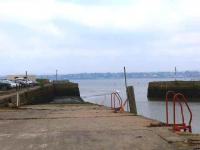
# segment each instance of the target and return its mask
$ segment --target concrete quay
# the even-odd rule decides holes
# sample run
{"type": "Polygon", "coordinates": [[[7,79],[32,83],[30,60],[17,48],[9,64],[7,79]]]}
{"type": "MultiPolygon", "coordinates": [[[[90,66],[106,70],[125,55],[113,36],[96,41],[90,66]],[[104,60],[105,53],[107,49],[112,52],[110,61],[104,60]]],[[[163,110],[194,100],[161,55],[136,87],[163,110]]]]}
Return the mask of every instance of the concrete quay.
{"type": "Polygon", "coordinates": [[[173,133],[170,128],[159,126],[160,122],[140,116],[136,116],[130,113],[125,112],[123,113],[113,113],[109,108],[90,104],[45,104],[41,105],[31,105],[23,106],[19,109],[0,108],[0,149],[3,150],[77,150],[193,150],[198,148],[198,143],[199,135],[173,133]],[[156,127],[151,127],[153,125],[156,127]]]}

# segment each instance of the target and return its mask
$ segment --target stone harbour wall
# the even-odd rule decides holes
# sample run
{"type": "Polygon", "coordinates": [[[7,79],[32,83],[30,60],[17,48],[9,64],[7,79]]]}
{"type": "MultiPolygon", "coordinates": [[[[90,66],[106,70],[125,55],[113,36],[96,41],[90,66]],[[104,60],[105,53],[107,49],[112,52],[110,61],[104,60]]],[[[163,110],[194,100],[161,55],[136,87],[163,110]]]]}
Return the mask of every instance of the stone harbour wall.
{"type": "Polygon", "coordinates": [[[166,95],[166,92],[169,91],[179,92],[185,95],[186,97],[191,98],[191,101],[198,101],[198,98],[200,98],[200,81],[157,81],[155,82],[150,82],[148,88],[148,95],[149,100],[154,100],[154,98],[159,98],[164,99],[166,95]]]}
{"type": "MultiPolygon", "coordinates": [[[[73,83],[68,81],[55,81],[52,83],[46,84],[44,85],[31,88],[27,88],[19,91],[20,105],[38,104],[51,102],[54,98],[59,97],[80,97],[80,95],[79,88],[77,83],[73,83]]],[[[6,107],[11,105],[16,106],[17,96],[17,91],[10,93],[9,94],[0,96],[0,107],[6,107]]]]}

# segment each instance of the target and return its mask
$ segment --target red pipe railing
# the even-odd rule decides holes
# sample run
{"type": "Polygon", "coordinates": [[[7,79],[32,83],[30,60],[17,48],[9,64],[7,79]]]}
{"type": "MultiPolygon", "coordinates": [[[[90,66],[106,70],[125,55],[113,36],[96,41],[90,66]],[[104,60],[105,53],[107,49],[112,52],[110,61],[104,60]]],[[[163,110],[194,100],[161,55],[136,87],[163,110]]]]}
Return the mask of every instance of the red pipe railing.
{"type": "Polygon", "coordinates": [[[116,100],[118,100],[118,105],[119,107],[118,108],[122,106],[123,101],[121,97],[118,92],[114,92],[112,93],[111,94],[111,109],[113,109],[117,108],[116,105],[116,100]]]}
{"type": "Polygon", "coordinates": [[[174,121],[173,124],[173,130],[175,131],[179,131],[183,130],[185,131],[189,130],[189,132],[192,132],[191,126],[192,118],[192,112],[187,102],[187,100],[185,96],[183,94],[174,92],[175,91],[168,91],[166,94],[166,125],[169,126],[169,118],[168,105],[169,97],[172,96],[173,98],[173,118],[174,116],[173,121],[174,121]],[[183,107],[181,101],[182,100],[183,100],[190,114],[190,119],[188,125],[185,124],[185,120],[184,116],[183,107]],[[181,124],[177,124],[176,121],[176,102],[178,102],[180,106],[181,110],[182,123],[181,124]]]}
{"type": "Polygon", "coordinates": [[[168,110],[168,106],[169,96],[172,96],[172,99],[176,93],[173,91],[168,91],[166,94],[166,125],[169,126],[169,119],[168,115],[169,117],[168,110]]]}
{"type": "Polygon", "coordinates": [[[192,132],[191,126],[192,118],[192,112],[187,102],[187,101],[186,97],[182,94],[181,93],[177,93],[174,97],[173,100],[173,104],[174,116],[174,120],[173,129],[176,131],[180,131],[182,130],[187,131],[188,128],[189,132],[192,132]],[[182,124],[180,125],[176,123],[176,101],[179,101],[179,103],[181,106],[182,122],[182,124]],[[183,100],[190,114],[190,117],[188,125],[185,124],[183,110],[181,102],[181,100],[183,100]]]}
{"type": "Polygon", "coordinates": [[[127,101],[127,99],[123,104],[123,102],[122,98],[118,92],[113,92],[111,95],[111,109],[115,111],[113,112],[119,112],[117,111],[122,112],[124,112],[124,107],[127,101]],[[116,105],[116,100],[118,100],[118,105],[116,105]]]}

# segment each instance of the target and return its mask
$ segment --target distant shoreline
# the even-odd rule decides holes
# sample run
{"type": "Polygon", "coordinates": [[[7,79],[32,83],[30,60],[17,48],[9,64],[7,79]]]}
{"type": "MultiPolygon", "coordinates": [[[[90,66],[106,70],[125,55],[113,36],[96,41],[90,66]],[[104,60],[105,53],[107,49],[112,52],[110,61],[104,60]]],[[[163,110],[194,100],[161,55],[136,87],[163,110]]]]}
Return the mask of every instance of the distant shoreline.
{"type": "MultiPolygon", "coordinates": [[[[173,78],[182,79],[187,78],[196,79],[200,79],[200,72],[198,71],[186,71],[182,72],[178,72],[177,71],[176,76],[174,72],[137,72],[127,73],[127,78],[156,78],[173,78]]],[[[61,80],[86,80],[95,79],[93,80],[100,79],[122,79],[124,78],[124,74],[123,72],[115,73],[111,73],[107,72],[109,73],[87,73],[69,74],[58,74],[58,79],[61,80]]],[[[53,80],[57,79],[56,78],[56,75],[48,74],[50,75],[36,75],[38,79],[39,78],[47,78],[53,80]]],[[[7,76],[3,75],[5,76],[0,76],[0,78],[4,78],[7,76]]]]}
{"type": "MultiPolygon", "coordinates": [[[[181,79],[188,78],[199,78],[200,80],[200,72],[196,71],[186,71],[184,72],[178,72],[177,71],[176,76],[174,72],[159,72],[139,73],[127,73],[127,78],[175,78],[183,78],[181,79]]],[[[120,72],[121,73],[87,73],[73,74],[59,75],[57,76],[61,79],[77,80],[92,79],[123,79],[124,77],[124,73],[120,72]]],[[[55,79],[55,75],[41,75],[37,77],[39,77],[43,78],[47,77],[50,79],[55,79]]]]}

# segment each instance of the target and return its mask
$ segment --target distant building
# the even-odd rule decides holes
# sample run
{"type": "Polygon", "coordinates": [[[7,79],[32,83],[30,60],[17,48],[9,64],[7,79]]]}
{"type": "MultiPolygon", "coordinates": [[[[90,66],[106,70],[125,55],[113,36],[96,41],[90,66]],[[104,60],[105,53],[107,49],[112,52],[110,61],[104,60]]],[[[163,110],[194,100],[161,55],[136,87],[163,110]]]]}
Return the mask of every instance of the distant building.
{"type": "MultiPolygon", "coordinates": [[[[17,79],[22,79],[26,80],[26,75],[8,75],[6,78],[9,80],[13,80],[13,81],[17,79]]],[[[36,76],[34,75],[29,75],[27,76],[28,80],[35,81],[36,81],[36,76]]]]}

